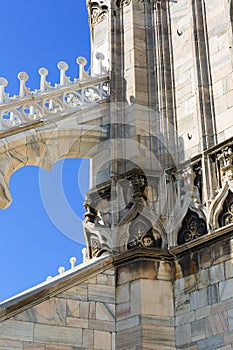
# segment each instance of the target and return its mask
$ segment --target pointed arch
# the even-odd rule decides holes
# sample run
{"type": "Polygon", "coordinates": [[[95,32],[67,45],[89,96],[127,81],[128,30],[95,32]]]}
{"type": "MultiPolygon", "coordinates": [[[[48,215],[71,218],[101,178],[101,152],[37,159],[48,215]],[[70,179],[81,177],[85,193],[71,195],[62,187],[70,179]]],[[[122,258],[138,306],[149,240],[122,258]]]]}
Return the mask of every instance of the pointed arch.
{"type": "Polygon", "coordinates": [[[177,238],[177,244],[180,245],[191,241],[197,238],[206,234],[207,234],[207,228],[206,221],[202,218],[195,212],[189,209],[188,209],[187,213],[182,222],[182,226],[178,233],[177,238]]]}
{"type": "Polygon", "coordinates": [[[223,210],[225,201],[229,195],[229,193],[233,193],[233,182],[231,181],[226,181],[218,194],[213,202],[210,207],[208,218],[209,227],[214,230],[220,227],[219,222],[219,217],[223,210]]]}
{"type": "Polygon", "coordinates": [[[122,220],[118,226],[116,230],[116,234],[114,236],[114,250],[119,251],[124,251],[130,248],[130,242],[134,240],[133,235],[132,228],[137,222],[141,222],[143,227],[146,228],[146,232],[144,232],[136,237],[134,238],[139,241],[145,237],[151,237],[153,241],[149,246],[161,248],[166,248],[168,244],[167,239],[167,235],[164,229],[163,225],[161,221],[150,209],[146,207],[141,211],[140,211],[135,203],[130,209],[128,213],[122,220]]]}

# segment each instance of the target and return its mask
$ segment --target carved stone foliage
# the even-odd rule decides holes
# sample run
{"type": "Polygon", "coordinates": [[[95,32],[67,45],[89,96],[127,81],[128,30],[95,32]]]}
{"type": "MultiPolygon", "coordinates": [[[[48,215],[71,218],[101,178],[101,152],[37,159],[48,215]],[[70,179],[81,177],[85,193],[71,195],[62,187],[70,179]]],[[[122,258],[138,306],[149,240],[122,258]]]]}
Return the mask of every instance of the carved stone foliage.
{"type": "Polygon", "coordinates": [[[130,249],[136,247],[148,247],[161,248],[162,241],[161,238],[160,234],[153,229],[151,223],[147,220],[144,218],[137,217],[132,223],[129,228],[129,237],[127,245],[127,248],[130,249]]]}
{"type": "Polygon", "coordinates": [[[183,218],[182,227],[178,234],[178,242],[177,240],[178,245],[180,245],[191,241],[197,238],[206,234],[207,234],[207,226],[205,220],[199,217],[198,214],[190,210],[188,210],[188,212],[184,219],[183,218]]]}
{"type": "Polygon", "coordinates": [[[233,223],[233,193],[231,192],[230,192],[227,197],[224,203],[222,211],[219,216],[218,220],[219,222],[219,226],[222,227],[233,223]]]}
{"type": "Polygon", "coordinates": [[[95,25],[101,22],[107,18],[108,14],[108,6],[106,2],[106,1],[101,0],[91,1],[93,0],[89,1],[89,5],[91,21],[92,25],[95,25]]]}

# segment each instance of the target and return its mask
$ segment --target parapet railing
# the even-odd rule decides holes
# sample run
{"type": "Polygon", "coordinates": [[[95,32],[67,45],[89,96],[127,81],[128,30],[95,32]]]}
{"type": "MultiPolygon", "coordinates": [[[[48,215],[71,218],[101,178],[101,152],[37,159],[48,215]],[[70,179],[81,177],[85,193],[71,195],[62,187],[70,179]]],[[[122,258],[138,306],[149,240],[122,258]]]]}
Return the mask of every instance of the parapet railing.
{"type": "Polygon", "coordinates": [[[102,66],[103,54],[97,54],[96,57],[99,62],[98,66],[99,70],[97,75],[90,76],[85,69],[87,62],[85,58],[81,57],[76,58],[79,66],[79,78],[75,78],[73,82],[66,74],[69,65],[63,61],[59,62],[57,66],[60,71],[60,83],[53,86],[46,79],[49,71],[45,68],[39,68],[40,80],[40,89],[32,91],[25,85],[29,77],[26,72],[21,72],[17,75],[20,82],[19,95],[11,97],[4,91],[9,82],[4,78],[0,78],[0,134],[12,129],[17,129],[38,122],[45,121],[64,114],[81,109],[104,100],[109,100],[109,77],[106,68],[102,66]]]}

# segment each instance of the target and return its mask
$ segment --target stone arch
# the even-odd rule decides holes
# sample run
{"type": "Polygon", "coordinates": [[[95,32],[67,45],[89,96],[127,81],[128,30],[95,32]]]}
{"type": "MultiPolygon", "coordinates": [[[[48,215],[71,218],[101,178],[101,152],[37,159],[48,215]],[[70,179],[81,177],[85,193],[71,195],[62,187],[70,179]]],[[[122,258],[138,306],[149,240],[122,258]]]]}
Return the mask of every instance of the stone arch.
{"type": "Polygon", "coordinates": [[[233,193],[233,182],[231,181],[226,181],[210,207],[208,218],[209,227],[212,229],[216,229],[220,227],[219,222],[219,217],[223,210],[225,202],[230,194],[231,193],[233,193]]]}
{"type": "Polygon", "coordinates": [[[190,197],[190,193],[187,193],[184,199],[184,201],[182,207],[175,208],[174,211],[174,219],[169,222],[167,227],[166,230],[168,232],[169,242],[169,246],[172,247],[177,246],[178,238],[179,234],[182,229],[183,223],[189,212],[193,212],[195,216],[199,217],[200,219],[206,222],[206,215],[203,210],[204,209],[202,205],[191,200],[190,197]]]}
{"type": "Polygon", "coordinates": [[[69,120],[67,127],[63,121],[60,129],[58,124],[56,125],[45,126],[38,129],[32,129],[12,135],[6,137],[1,140],[0,149],[0,207],[4,209],[8,207],[12,201],[9,186],[10,177],[14,172],[24,166],[31,165],[39,166],[49,171],[58,160],[66,158],[88,158],[92,157],[91,149],[95,150],[96,146],[106,135],[102,128],[96,127],[77,126],[74,120],[69,120]]]}
{"type": "Polygon", "coordinates": [[[114,236],[114,240],[113,244],[114,250],[119,251],[125,251],[134,246],[129,246],[130,240],[132,238],[132,234],[131,230],[132,226],[138,221],[145,225],[143,226],[148,228],[147,232],[142,232],[139,238],[135,232],[135,238],[138,242],[147,237],[151,237],[154,243],[150,245],[139,243],[138,246],[150,246],[154,248],[167,248],[167,236],[165,231],[163,225],[158,217],[149,209],[145,207],[140,213],[140,211],[135,203],[130,209],[128,213],[119,224],[117,228],[116,233],[114,236]]]}
{"type": "Polygon", "coordinates": [[[222,227],[233,223],[233,192],[229,191],[228,194],[228,195],[224,202],[222,210],[219,215],[218,220],[219,227],[222,227]]]}

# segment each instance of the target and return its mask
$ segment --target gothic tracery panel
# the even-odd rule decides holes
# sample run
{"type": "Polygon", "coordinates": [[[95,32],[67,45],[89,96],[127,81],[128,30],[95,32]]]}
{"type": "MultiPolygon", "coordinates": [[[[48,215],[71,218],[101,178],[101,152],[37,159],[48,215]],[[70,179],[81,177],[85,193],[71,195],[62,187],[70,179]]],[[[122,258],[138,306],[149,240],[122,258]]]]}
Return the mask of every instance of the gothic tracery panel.
{"type": "Polygon", "coordinates": [[[207,226],[205,220],[199,217],[197,213],[194,212],[189,209],[187,214],[183,220],[182,224],[182,228],[180,230],[178,234],[178,245],[184,244],[189,242],[197,238],[206,234],[207,234],[207,226]]]}
{"type": "Polygon", "coordinates": [[[220,213],[218,221],[219,221],[219,226],[222,227],[233,223],[233,193],[231,192],[230,192],[227,197],[224,203],[222,212],[220,213]]]}

